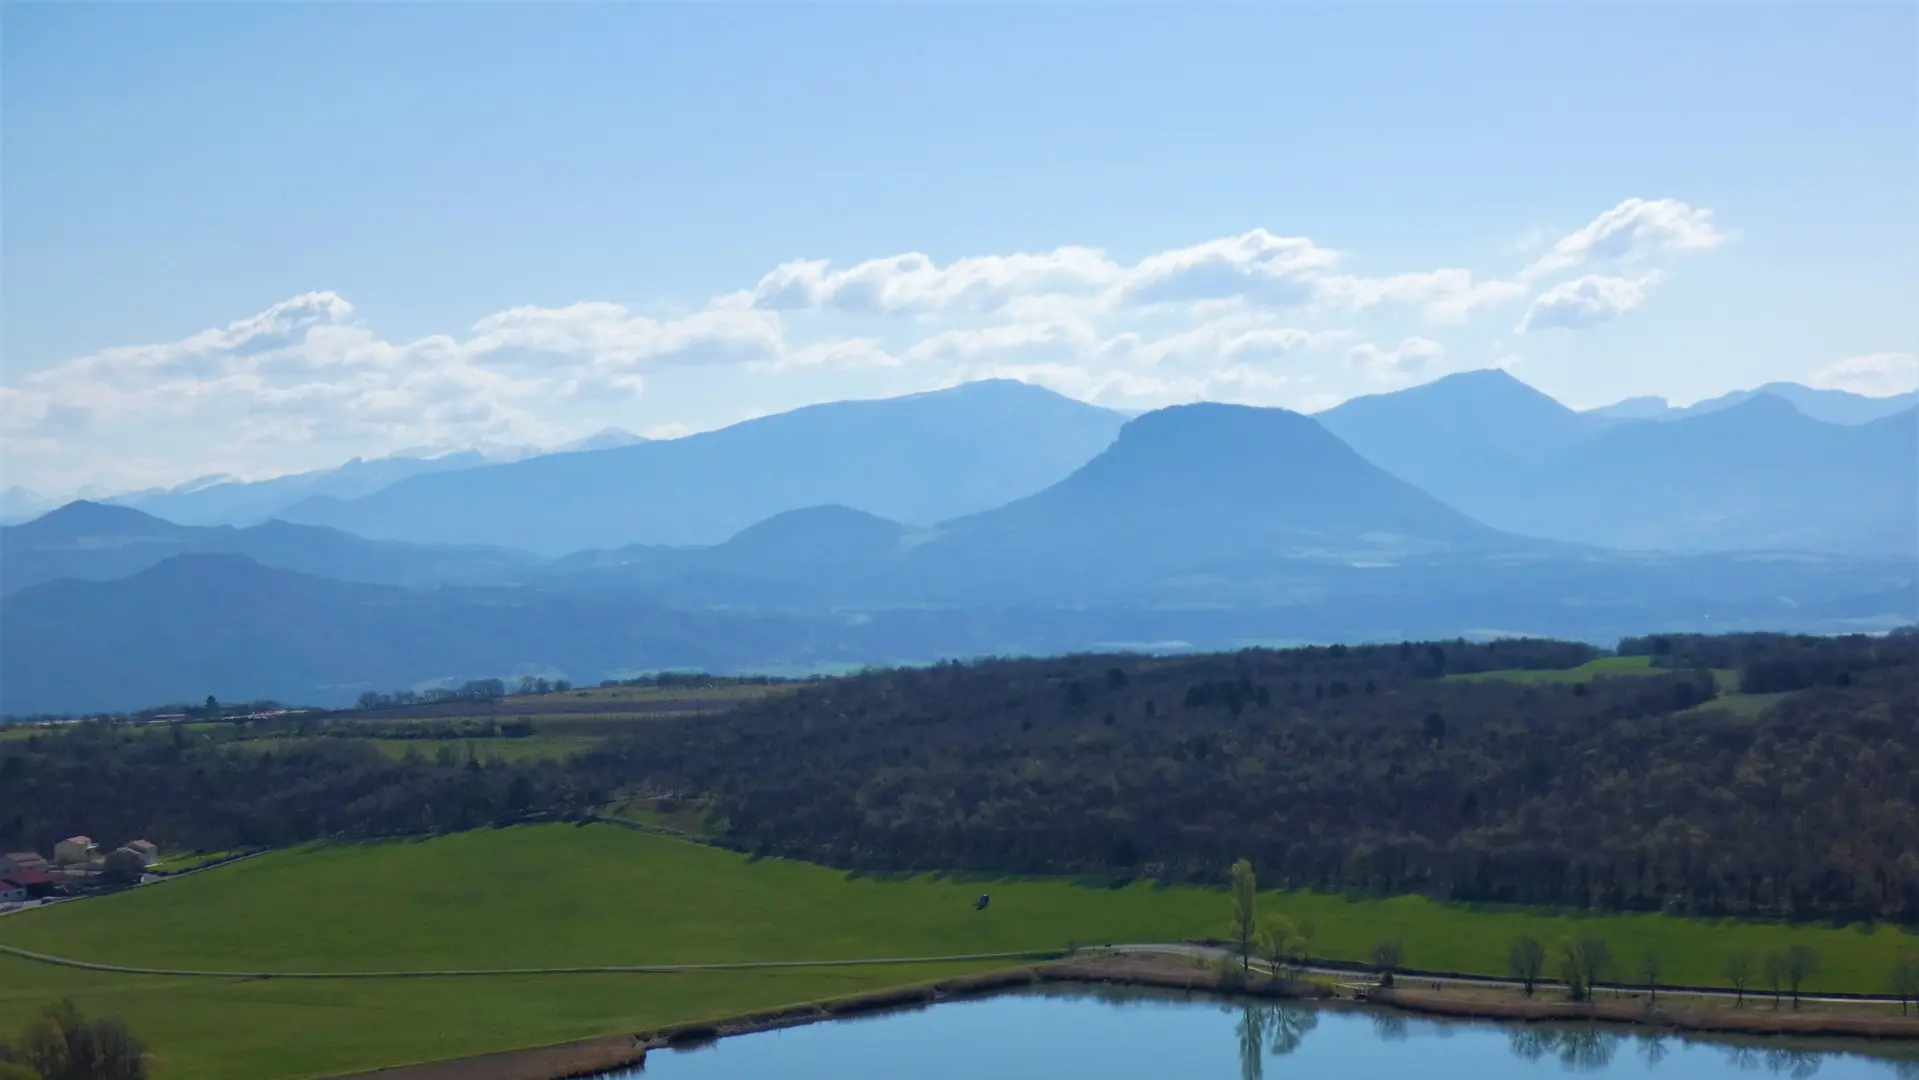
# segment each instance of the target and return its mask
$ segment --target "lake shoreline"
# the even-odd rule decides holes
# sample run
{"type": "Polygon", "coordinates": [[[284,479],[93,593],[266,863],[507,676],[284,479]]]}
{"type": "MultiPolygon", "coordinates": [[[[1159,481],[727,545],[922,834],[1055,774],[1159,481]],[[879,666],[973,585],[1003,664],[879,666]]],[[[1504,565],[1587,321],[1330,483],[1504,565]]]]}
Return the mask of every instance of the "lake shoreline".
{"type": "Polygon", "coordinates": [[[1578,1002],[1519,998],[1507,1000],[1382,987],[1361,994],[1358,1001],[1422,1015],[1515,1022],[1593,1022],[1705,1034],[1882,1040],[1919,1040],[1919,1017],[1885,1016],[1774,1009],[1650,1009],[1641,1003],[1578,1002]]]}
{"type": "Polygon", "coordinates": [[[1649,1010],[1636,1003],[1579,1003],[1533,999],[1495,999],[1391,988],[1369,989],[1345,998],[1324,982],[1269,977],[1256,972],[1248,977],[1182,956],[1144,953],[1098,953],[804,1003],[619,1036],[348,1074],[334,1080],[583,1080],[644,1064],[649,1051],[694,1048],[734,1037],[1049,986],[1096,985],[1202,993],[1226,998],[1305,1001],[1324,1007],[1371,1006],[1415,1015],[1512,1023],[1590,1023],[1740,1037],[1782,1036],[1880,1041],[1919,1040],[1919,1017],[1875,1017],[1827,1013],[1718,1010],[1649,1010]]]}

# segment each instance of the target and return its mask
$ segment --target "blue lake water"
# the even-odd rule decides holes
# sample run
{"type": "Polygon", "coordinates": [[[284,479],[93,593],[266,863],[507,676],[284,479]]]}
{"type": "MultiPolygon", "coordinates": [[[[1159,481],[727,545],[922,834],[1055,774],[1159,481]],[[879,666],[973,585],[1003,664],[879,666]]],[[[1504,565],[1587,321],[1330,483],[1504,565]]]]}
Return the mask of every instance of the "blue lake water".
{"type": "Polygon", "coordinates": [[[1781,1076],[1827,1080],[1919,1080],[1919,1055],[1896,1060],[1897,1045],[1851,1048],[1789,1040],[1735,1043],[1650,1034],[1616,1026],[1548,1026],[1424,1020],[1383,1012],[1269,1003],[1248,1004],[1174,994],[1046,990],[1013,994],[735,1037],[700,1048],[655,1052],[644,1068],[615,1074],[625,1080],[827,1080],[914,1078],[918,1080],[1034,1080],[1078,1076],[1115,1080],[1260,1080],[1298,1077],[1541,1078],[1573,1073],[1614,1078],[1658,1077],[1679,1080],[1781,1076]]]}

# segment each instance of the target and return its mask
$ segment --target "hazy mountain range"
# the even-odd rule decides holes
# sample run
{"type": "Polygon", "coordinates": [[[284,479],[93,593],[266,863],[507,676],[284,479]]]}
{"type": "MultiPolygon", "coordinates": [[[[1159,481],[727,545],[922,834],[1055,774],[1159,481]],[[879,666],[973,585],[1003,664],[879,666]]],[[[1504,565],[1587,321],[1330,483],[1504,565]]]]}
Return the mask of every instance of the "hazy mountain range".
{"type": "MultiPolygon", "coordinates": [[[[1482,522],[1523,535],[1621,548],[1703,551],[1800,550],[1909,556],[1919,553],[1919,415],[1914,406],[1857,423],[1832,423],[1811,418],[1781,394],[1764,392],[1669,420],[1624,420],[1598,412],[1576,412],[1503,372],[1480,370],[1400,392],[1355,399],[1317,416],[1321,423],[1374,462],[1482,522]]],[[[1830,397],[1817,397],[1829,413],[1843,412],[1830,397]]],[[[1855,403],[1884,401],[1843,394],[1855,403]]]]}
{"type": "Polygon", "coordinates": [[[447,584],[504,584],[531,578],[544,560],[516,551],[475,547],[421,545],[367,540],[340,531],[273,521],[249,527],[176,525],[132,508],[78,501],[22,525],[0,528],[0,595],[57,579],[108,580],[127,577],[177,555],[235,554],[269,566],[340,580],[425,587],[447,584]]]}
{"type": "Polygon", "coordinates": [[[1613,419],[1652,419],[1667,420],[1700,415],[1738,405],[1761,395],[1770,395],[1784,399],[1808,417],[1834,424],[1860,424],[1883,418],[1919,406],[1919,391],[1881,397],[1870,397],[1836,389],[1818,389],[1787,382],[1774,382],[1752,389],[1738,390],[1687,406],[1674,406],[1660,397],[1637,397],[1589,411],[1590,415],[1613,419]]]}
{"type": "Polygon", "coordinates": [[[353,530],[279,521],[245,527],[177,525],[126,507],[79,503],[0,533],[0,709],[25,712],[125,707],[209,693],[328,702],[426,680],[555,671],[583,680],[660,667],[791,670],[996,653],[1524,632],[1601,639],[1665,628],[1879,628],[1915,618],[1919,525],[1919,421],[1912,410],[1841,425],[1814,419],[1777,393],[1666,421],[1573,412],[1501,372],[1479,372],[1348,403],[1315,418],[1280,410],[1201,403],[1128,418],[1017,383],[991,382],[898,399],[819,406],[682,439],[414,474],[366,495],[300,502],[299,516],[332,519],[353,530]]]}
{"type": "Polygon", "coordinates": [[[838,502],[909,524],[928,524],[996,506],[1040,490],[1086,462],[1113,440],[1124,417],[1017,381],[986,381],[937,392],[879,401],[850,401],[808,407],[682,438],[596,451],[548,455],[482,469],[414,477],[360,498],[316,498],[289,508],[282,516],[291,521],[332,526],[369,537],[424,542],[483,542],[557,555],[589,548],[633,544],[711,544],[781,511],[838,502]]]}

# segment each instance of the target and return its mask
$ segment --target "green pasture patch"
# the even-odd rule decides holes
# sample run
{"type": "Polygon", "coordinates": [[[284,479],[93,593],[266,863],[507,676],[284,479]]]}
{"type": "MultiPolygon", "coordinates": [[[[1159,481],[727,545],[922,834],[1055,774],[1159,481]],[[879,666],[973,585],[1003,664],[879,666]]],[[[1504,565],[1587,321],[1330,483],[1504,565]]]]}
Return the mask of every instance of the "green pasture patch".
{"type": "MultiPolygon", "coordinates": [[[[425,839],[313,846],[274,852],[182,879],[0,918],[0,943],[98,962],[154,967],[247,972],[380,972],[940,956],[1223,937],[1229,903],[1221,891],[1140,883],[1110,888],[1055,879],[980,879],[938,875],[858,876],[791,860],[760,858],[603,824],[522,826],[425,839]]],[[[638,1029],[957,974],[996,963],[662,975],[555,975],[413,979],[196,979],[83,972],[0,957],[0,1030],[10,1029],[48,998],[71,993],[89,1010],[123,1016],[154,1043],[163,1077],[293,1078],[638,1029]]],[[[1626,978],[1646,948],[1659,951],[1669,983],[1722,984],[1725,957],[1811,945],[1823,961],[1808,990],[1878,991],[1897,952],[1919,946],[1919,937],[1891,927],[1844,927],[1474,906],[1427,900],[1269,891],[1261,907],[1316,926],[1315,956],[1360,961],[1383,939],[1400,939],[1410,967],[1501,975],[1511,939],[1525,933],[1552,947],[1570,936],[1606,937],[1626,978]]]]}

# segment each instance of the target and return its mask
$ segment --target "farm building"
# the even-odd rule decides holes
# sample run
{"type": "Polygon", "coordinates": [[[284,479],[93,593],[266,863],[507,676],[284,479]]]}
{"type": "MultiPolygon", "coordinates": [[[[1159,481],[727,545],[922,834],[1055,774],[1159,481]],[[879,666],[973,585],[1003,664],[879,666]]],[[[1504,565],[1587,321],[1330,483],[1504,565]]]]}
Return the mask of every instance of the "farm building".
{"type": "Polygon", "coordinates": [[[23,890],[23,898],[36,898],[51,895],[58,890],[59,883],[48,871],[26,868],[15,868],[0,875],[10,884],[23,890]]]}
{"type": "Polygon", "coordinates": [[[12,870],[35,870],[44,872],[49,868],[46,859],[35,852],[29,851],[0,855],[0,876],[12,870]]]}
{"type": "Polygon", "coordinates": [[[87,836],[75,836],[58,842],[55,846],[54,855],[54,862],[62,867],[69,866],[84,865],[99,854],[97,845],[87,836]]]}

